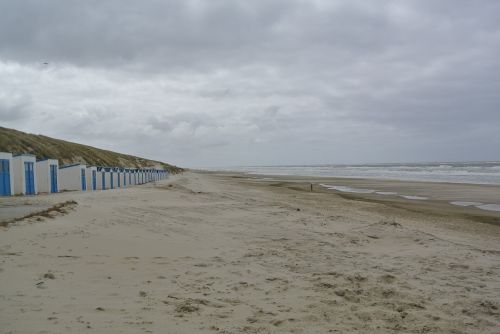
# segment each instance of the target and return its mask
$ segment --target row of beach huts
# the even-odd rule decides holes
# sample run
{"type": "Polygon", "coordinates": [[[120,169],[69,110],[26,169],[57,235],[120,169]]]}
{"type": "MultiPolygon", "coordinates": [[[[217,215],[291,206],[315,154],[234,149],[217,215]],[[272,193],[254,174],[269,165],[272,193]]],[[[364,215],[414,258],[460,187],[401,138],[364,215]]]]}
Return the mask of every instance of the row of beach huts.
{"type": "Polygon", "coordinates": [[[30,154],[12,155],[12,153],[0,152],[0,196],[23,195],[34,195],[40,193],[56,193],[62,191],[90,191],[111,189],[146,183],[161,180],[168,177],[168,171],[156,168],[128,168],[93,166],[78,163],[59,167],[58,159],[48,159],[37,161],[36,157],[30,154]]]}

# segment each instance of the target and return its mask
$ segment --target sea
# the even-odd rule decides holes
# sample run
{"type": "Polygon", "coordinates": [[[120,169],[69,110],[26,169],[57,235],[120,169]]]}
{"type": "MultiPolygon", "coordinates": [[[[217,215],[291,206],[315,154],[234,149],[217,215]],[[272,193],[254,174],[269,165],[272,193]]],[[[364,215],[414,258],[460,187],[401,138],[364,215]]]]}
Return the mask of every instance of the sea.
{"type": "Polygon", "coordinates": [[[374,164],[344,165],[329,164],[319,165],[259,166],[246,166],[215,168],[217,170],[234,171],[254,174],[269,175],[317,176],[322,177],[355,178],[365,178],[382,179],[458,183],[483,184],[491,184],[500,185],[500,161],[494,161],[492,162],[446,162],[424,163],[399,163],[395,164],[389,163],[374,164]]]}

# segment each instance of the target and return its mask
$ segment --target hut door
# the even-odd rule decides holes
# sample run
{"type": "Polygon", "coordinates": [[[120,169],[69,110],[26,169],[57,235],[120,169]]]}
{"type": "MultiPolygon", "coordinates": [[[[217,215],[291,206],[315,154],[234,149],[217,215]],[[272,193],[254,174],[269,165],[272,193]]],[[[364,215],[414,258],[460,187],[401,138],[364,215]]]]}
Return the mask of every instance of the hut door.
{"type": "Polygon", "coordinates": [[[0,159],[0,196],[6,196],[11,195],[10,182],[10,164],[8,159],[0,159]]]}
{"type": "Polygon", "coordinates": [[[82,191],[85,191],[86,189],[86,179],[85,170],[83,169],[81,169],[81,187],[82,191]]]}
{"type": "Polygon", "coordinates": [[[57,165],[50,165],[50,179],[51,193],[56,193],[58,192],[57,181],[57,165]]]}
{"type": "Polygon", "coordinates": [[[96,185],[96,172],[94,169],[92,172],[92,190],[96,190],[97,186],[96,185]]]}
{"type": "Polygon", "coordinates": [[[31,195],[35,194],[34,175],[34,163],[32,162],[24,162],[25,172],[25,194],[27,195],[31,195]]]}

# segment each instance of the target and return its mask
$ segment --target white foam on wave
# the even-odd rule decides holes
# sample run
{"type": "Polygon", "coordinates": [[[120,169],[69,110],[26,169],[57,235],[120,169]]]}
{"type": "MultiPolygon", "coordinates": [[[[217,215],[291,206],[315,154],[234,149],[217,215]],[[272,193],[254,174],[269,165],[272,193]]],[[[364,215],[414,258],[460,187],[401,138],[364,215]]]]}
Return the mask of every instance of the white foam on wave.
{"type": "Polygon", "coordinates": [[[500,204],[482,204],[484,205],[479,205],[475,207],[485,210],[492,211],[500,211],[500,204]]]}
{"type": "Polygon", "coordinates": [[[484,204],[479,202],[463,201],[453,201],[449,203],[457,206],[479,206],[484,204]]]}
{"type": "Polygon", "coordinates": [[[415,200],[426,200],[429,198],[427,197],[420,196],[408,195],[402,195],[400,196],[406,199],[415,200]]]}

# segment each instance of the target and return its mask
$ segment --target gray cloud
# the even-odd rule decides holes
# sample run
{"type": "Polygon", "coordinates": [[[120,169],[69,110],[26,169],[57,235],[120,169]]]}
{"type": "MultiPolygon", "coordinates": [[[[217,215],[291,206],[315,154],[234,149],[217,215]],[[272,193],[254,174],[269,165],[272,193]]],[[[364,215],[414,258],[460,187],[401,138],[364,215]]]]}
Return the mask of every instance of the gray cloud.
{"type": "Polygon", "coordinates": [[[0,122],[10,123],[11,122],[20,121],[30,116],[32,112],[31,107],[32,102],[30,96],[19,92],[7,91],[0,92],[0,122]]]}
{"type": "Polygon", "coordinates": [[[289,163],[318,163],[387,161],[499,159],[497,146],[500,142],[500,44],[499,1],[487,0],[478,5],[466,0],[429,1],[377,1],[313,0],[204,1],[190,0],[154,1],[19,1],[0,1],[0,122],[9,126],[190,166],[289,163]]]}

